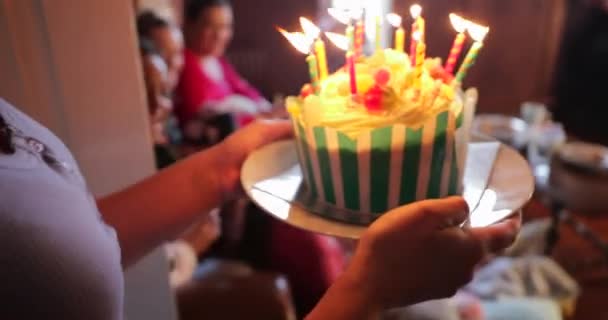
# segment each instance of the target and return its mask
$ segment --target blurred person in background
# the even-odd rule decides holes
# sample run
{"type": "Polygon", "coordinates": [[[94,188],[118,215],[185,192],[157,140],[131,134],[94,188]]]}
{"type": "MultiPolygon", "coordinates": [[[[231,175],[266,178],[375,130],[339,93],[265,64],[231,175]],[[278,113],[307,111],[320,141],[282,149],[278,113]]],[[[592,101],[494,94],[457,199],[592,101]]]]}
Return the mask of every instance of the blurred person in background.
{"type": "MultiPolygon", "coordinates": [[[[179,76],[183,68],[183,53],[184,45],[181,30],[173,24],[151,11],[144,11],[137,16],[137,29],[139,37],[142,41],[147,42],[152,45],[165,62],[166,66],[166,84],[169,98],[173,100],[175,90],[179,76]]],[[[180,147],[182,138],[180,129],[176,117],[172,111],[165,121],[165,131],[169,144],[174,151],[174,156],[178,156],[183,152],[180,147]]],[[[160,168],[166,166],[168,162],[161,162],[160,168]]]]}
{"type": "MultiPolygon", "coordinates": [[[[176,94],[176,111],[183,129],[185,142],[195,146],[208,146],[212,134],[217,140],[210,144],[218,142],[235,128],[252,120],[256,115],[271,111],[272,106],[256,89],[240,77],[224,56],[233,34],[233,12],[229,0],[192,0],[186,2],[184,32],[186,45],[184,69],[180,78],[176,94]],[[207,139],[195,139],[202,129],[215,131],[203,135],[207,139]],[[232,121],[235,115],[237,124],[232,121]]],[[[223,228],[222,237],[216,246],[221,255],[231,258],[245,259],[256,267],[267,269],[286,275],[290,282],[298,313],[302,316],[310,311],[329,287],[341,274],[346,264],[346,253],[336,239],[300,230],[268,217],[257,208],[249,205],[249,199],[241,199],[227,204],[223,209],[223,228]]]]}
{"type": "MultiPolygon", "coordinates": [[[[149,113],[151,134],[153,140],[156,162],[159,169],[165,168],[176,162],[178,157],[174,149],[170,146],[165,124],[172,111],[173,107],[172,101],[170,98],[170,91],[171,86],[169,74],[169,69],[161,55],[155,48],[152,43],[146,39],[140,39],[140,46],[149,113]]],[[[194,252],[193,255],[198,255],[208,250],[221,234],[221,222],[218,211],[216,210],[208,216],[203,219],[192,226],[182,235],[182,239],[186,241],[192,248],[194,252]]]]}
{"type": "Polygon", "coordinates": [[[184,32],[186,47],[184,54],[184,69],[180,78],[176,93],[176,111],[186,139],[193,139],[192,144],[202,144],[188,133],[193,129],[187,128],[202,117],[218,128],[217,136],[221,139],[231,132],[234,128],[248,123],[258,114],[272,111],[272,106],[257,90],[241,77],[224,56],[226,50],[233,36],[233,12],[229,0],[190,0],[185,3],[185,13],[184,32]]]}
{"type": "Polygon", "coordinates": [[[169,68],[151,41],[142,38],[140,41],[140,47],[145,86],[147,97],[150,122],[151,134],[153,142],[157,167],[162,169],[175,162],[177,158],[175,153],[171,147],[167,132],[167,128],[166,124],[173,111],[173,103],[171,97],[171,86],[169,78],[169,68]]]}
{"type": "Polygon", "coordinates": [[[183,55],[184,47],[183,37],[180,29],[176,26],[151,11],[144,11],[137,16],[137,28],[139,37],[151,41],[167,65],[168,83],[172,91],[177,87],[178,80],[184,65],[183,55]]]}
{"type": "Polygon", "coordinates": [[[607,83],[606,76],[608,72],[608,11],[608,1],[602,0],[588,0],[584,1],[569,1],[569,17],[558,62],[553,93],[552,110],[556,120],[563,123],[568,133],[576,138],[608,146],[608,126],[606,122],[608,118],[608,104],[605,92],[607,83]]]}
{"type": "MultiPolygon", "coordinates": [[[[168,123],[173,114],[173,107],[172,94],[176,84],[177,77],[182,67],[181,59],[183,49],[180,31],[152,12],[144,12],[138,16],[137,26],[140,37],[139,41],[150,120],[151,135],[153,140],[157,167],[161,169],[165,168],[176,162],[179,157],[179,153],[174,145],[175,141],[170,138],[170,131],[175,128],[168,123]]],[[[203,219],[189,228],[181,237],[192,247],[195,256],[208,250],[221,234],[221,224],[218,212],[214,211],[211,215],[212,219],[203,219]]]]}

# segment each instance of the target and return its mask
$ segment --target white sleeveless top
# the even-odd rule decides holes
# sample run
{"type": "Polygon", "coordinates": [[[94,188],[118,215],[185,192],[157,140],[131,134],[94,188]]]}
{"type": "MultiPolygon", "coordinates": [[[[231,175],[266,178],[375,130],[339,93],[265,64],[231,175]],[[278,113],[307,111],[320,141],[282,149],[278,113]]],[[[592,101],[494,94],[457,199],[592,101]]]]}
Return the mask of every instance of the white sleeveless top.
{"type": "Polygon", "coordinates": [[[84,180],[75,161],[66,146],[50,131],[0,98],[0,114],[10,126],[21,132],[21,136],[30,137],[36,140],[15,137],[16,153],[8,155],[0,152],[0,305],[0,319],[60,319],[121,320],[123,311],[123,276],[120,260],[120,250],[115,232],[102,221],[94,199],[88,191],[84,180]],[[37,141],[46,146],[62,165],[48,165],[36,150],[40,146],[37,141]]]}

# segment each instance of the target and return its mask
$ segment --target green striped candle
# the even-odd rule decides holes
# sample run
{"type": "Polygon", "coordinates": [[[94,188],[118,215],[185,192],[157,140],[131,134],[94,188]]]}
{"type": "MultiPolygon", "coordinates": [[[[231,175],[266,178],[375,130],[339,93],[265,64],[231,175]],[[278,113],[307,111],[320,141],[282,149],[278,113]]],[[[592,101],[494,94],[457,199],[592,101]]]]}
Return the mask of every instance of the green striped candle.
{"type": "Polygon", "coordinates": [[[461,84],[468,71],[475,63],[478,56],[479,52],[483,46],[483,43],[478,41],[479,42],[474,42],[473,46],[472,46],[460,67],[454,79],[461,84]]]}
{"type": "Polygon", "coordinates": [[[317,60],[314,54],[311,54],[307,56],[306,60],[308,64],[309,69],[309,73],[311,80],[311,85],[315,94],[318,94],[320,89],[319,86],[319,80],[318,67],[317,60]]]}

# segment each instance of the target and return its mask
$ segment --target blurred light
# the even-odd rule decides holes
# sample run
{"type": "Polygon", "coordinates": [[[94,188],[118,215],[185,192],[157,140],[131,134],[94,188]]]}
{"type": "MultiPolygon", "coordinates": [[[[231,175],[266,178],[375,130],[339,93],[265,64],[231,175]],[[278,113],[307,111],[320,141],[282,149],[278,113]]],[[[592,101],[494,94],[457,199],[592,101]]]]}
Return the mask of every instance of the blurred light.
{"type": "Polygon", "coordinates": [[[489,31],[489,27],[484,26],[470,22],[467,28],[469,33],[473,39],[474,40],[478,42],[482,42],[488,33],[489,31]]]}
{"type": "Polygon", "coordinates": [[[318,38],[321,32],[320,28],[316,26],[313,22],[308,19],[304,17],[300,17],[300,23],[305,34],[305,35],[313,40],[318,38]]]}
{"type": "Polygon", "coordinates": [[[402,24],[402,17],[399,15],[395,13],[388,13],[386,17],[389,24],[396,28],[400,27],[402,24]]]}
{"type": "Polygon", "coordinates": [[[351,15],[348,11],[335,8],[329,8],[328,11],[329,15],[338,21],[343,24],[349,24],[349,23],[351,19],[351,15]]]}
{"type": "Polygon", "coordinates": [[[410,13],[412,17],[412,18],[416,19],[417,18],[421,15],[422,11],[422,7],[420,5],[416,4],[415,4],[410,7],[410,13]]]}
{"type": "Polygon", "coordinates": [[[281,28],[277,27],[277,29],[295,48],[299,51],[304,54],[308,54],[310,53],[313,40],[301,32],[288,32],[281,28]]]}

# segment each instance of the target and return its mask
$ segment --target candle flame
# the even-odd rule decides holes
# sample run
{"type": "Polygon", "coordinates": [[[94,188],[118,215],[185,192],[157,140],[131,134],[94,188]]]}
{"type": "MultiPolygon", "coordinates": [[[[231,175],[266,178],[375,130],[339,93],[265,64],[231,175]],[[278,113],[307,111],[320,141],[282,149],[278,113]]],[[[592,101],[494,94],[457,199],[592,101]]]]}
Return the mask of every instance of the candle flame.
{"type": "Polygon", "coordinates": [[[470,22],[467,28],[469,33],[471,36],[471,38],[477,42],[482,42],[485,38],[487,34],[489,31],[489,27],[484,26],[470,22]]]}
{"type": "Polygon", "coordinates": [[[340,49],[345,51],[348,50],[349,42],[348,38],[344,35],[331,32],[325,32],[325,34],[330,41],[331,42],[337,47],[340,49]]]}
{"type": "Polygon", "coordinates": [[[466,30],[469,23],[467,20],[454,13],[450,13],[449,17],[452,25],[457,32],[460,33],[464,32],[466,30]]]}
{"type": "Polygon", "coordinates": [[[308,54],[310,53],[313,40],[312,40],[302,32],[289,32],[277,26],[277,30],[299,51],[304,54],[308,54]]]}
{"type": "Polygon", "coordinates": [[[422,7],[418,4],[415,4],[410,7],[410,13],[412,17],[412,18],[416,19],[417,18],[421,15],[422,11],[422,7]]]}
{"type": "Polygon", "coordinates": [[[305,33],[307,37],[311,38],[313,40],[318,38],[320,34],[321,30],[312,22],[308,19],[304,17],[300,17],[300,23],[304,32],[305,33]]]}
{"type": "Polygon", "coordinates": [[[416,31],[412,34],[412,38],[416,41],[417,41],[417,42],[421,40],[422,33],[420,32],[422,31],[416,31]]]}
{"type": "Polygon", "coordinates": [[[328,8],[328,11],[329,15],[338,21],[343,24],[349,24],[351,19],[351,15],[348,11],[335,8],[328,8]]]}
{"type": "Polygon", "coordinates": [[[397,28],[401,26],[402,24],[402,17],[399,15],[395,13],[388,13],[386,17],[388,22],[394,27],[397,28]]]}

